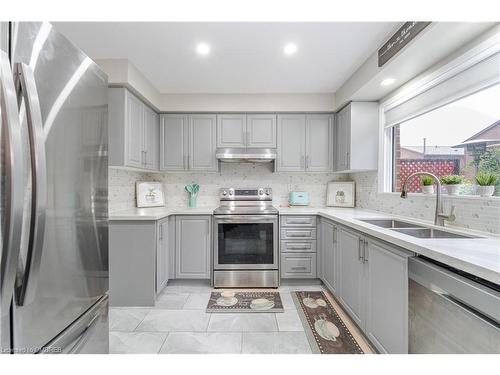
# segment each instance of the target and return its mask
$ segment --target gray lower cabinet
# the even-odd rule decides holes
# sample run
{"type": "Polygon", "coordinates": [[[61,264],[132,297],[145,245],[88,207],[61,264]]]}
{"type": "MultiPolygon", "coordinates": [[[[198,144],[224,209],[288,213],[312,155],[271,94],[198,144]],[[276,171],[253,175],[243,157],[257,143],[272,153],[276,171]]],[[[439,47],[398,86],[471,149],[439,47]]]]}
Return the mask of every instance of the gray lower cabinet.
{"type": "Polygon", "coordinates": [[[281,278],[286,279],[302,279],[317,278],[317,239],[316,216],[312,215],[282,215],[280,218],[280,262],[281,278]]]}
{"type": "Polygon", "coordinates": [[[195,215],[175,216],[175,279],[210,279],[211,229],[211,216],[207,215],[199,216],[195,215]]]}
{"type": "Polygon", "coordinates": [[[339,299],[357,325],[364,329],[364,292],[365,280],[364,267],[362,255],[363,237],[354,232],[341,227],[339,230],[338,240],[339,252],[339,262],[341,270],[339,299]]]}
{"type": "Polygon", "coordinates": [[[169,279],[169,261],[170,263],[169,254],[169,218],[161,219],[157,224],[157,229],[158,237],[156,251],[156,294],[158,295],[165,287],[169,279]]]}
{"type": "Polygon", "coordinates": [[[316,257],[316,253],[281,253],[281,278],[298,278],[302,279],[311,278],[316,278],[316,265],[317,261],[316,257]]]}
{"type": "Polygon", "coordinates": [[[217,162],[215,157],[216,145],[216,115],[208,114],[198,114],[194,115],[180,114],[162,114],[160,120],[160,170],[167,171],[217,171],[217,162]]]}
{"type": "Polygon", "coordinates": [[[156,288],[157,250],[158,241],[156,221],[109,221],[109,289],[111,306],[154,306],[155,302],[157,287],[156,288]]]}
{"type": "Polygon", "coordinates": [[[159,148],[159,127],[158,114],[151,109],[146,104],[125,88],[110,88],[108,91],[108,108],[109,154],[109,165],[113,166],[138,168],[148,170],[158,170],[159,148]]]}
{"type": "Polygon", "coordinates": [[[334,152],[333,148],[334,142],[334,119],[333,115],[325,114],[327,115],[311,114],[306,115],[300,114],[284,114],[278,116],[278,140],[277,144],[278,154],[278,158],[276,168],[277,172],[328,172],[333,171],[334,161],[334,152]]]}
{"type": "Polygon", "coordinates": [[[366,300],[367,304],[366,325],[366,333],[368,337],[381,353],[408,353],[408,260],[409,254],[395,249],[383,243],[369,239],[365,242],[366,274],[366,300]]]}
{"type": "Polygon", "coordinates": [[[322,219],[321,224],[321,244],[320,248],[323,267],[322,277],[325,284],[333,293],[353,320],[361,328],[380,353],[407,353],[408,349],[408,259],[413,253],[393,246],[384,242],[376,240],[342,226],[330,223],[322,219]]]}
{"type": "Polygon", "coordinates": [[[339,271],[339,259],[338,248],[336,242],[337,231],[338,229],[336,225],[332,222],[322,218],[320,226],[320,239],[321,243],[320,247],[321,251],[321,261],[322,273],[321,271],[322,278],[326,286],[334,293],[338,293],[339,271]]]}

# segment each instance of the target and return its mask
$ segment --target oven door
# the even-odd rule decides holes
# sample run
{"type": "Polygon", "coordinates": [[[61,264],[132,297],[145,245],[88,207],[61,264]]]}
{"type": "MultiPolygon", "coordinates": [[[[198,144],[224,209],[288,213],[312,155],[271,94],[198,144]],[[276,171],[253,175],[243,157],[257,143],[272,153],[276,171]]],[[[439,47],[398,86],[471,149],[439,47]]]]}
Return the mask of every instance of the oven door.
{"type": "Polygon", "coordinates": [[[278,269],[278,219],[277,215],[216,215],[214,222],[214,270],[247,270],[278,269]]]}

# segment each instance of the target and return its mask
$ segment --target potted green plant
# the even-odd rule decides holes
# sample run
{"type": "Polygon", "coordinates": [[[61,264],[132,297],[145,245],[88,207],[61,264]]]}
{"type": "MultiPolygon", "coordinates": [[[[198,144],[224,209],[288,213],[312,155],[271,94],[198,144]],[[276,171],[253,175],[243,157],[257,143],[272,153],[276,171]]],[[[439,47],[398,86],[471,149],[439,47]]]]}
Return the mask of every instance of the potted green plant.
{"type": "Polygon", "coordinates": [[[422,176],[421,180],[422,186],[422,193],[425,194],[434,194],[434,179],[429,176],[422,176]]]}
{"type": "Polygon", "coordinates": [[[478,185],[477,190],[478,194],[482,197],[489,197],[493,195],[495,188],[495,186],[498,180],[498,176],[493,173],[486,171],[480,171],[476,174],[475,179],[478,185]]]}
{"type": "Polygon", "coordinates": [[[459,175],[445,175],[440,178],[441,182],[445,187],[447,191],[448,195],[458,195],[461,185],[464,181],[464,177],[459,175]]]}

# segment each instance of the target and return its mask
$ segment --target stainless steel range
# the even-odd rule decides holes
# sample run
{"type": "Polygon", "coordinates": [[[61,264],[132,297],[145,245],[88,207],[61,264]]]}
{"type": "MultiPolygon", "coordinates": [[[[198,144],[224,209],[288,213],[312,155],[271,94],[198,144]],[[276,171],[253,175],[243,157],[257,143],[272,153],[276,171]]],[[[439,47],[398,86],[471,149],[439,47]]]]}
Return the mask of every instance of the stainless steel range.
{"type": "Polygon", "coordinates": [[[223,188],[220,192],[220,205],[214,212],[214,240],[213,281],[214,287],[279,287],[278,257],[278,210],[272,206],[272,188],[253,188],[249,189],[223,188]]]}

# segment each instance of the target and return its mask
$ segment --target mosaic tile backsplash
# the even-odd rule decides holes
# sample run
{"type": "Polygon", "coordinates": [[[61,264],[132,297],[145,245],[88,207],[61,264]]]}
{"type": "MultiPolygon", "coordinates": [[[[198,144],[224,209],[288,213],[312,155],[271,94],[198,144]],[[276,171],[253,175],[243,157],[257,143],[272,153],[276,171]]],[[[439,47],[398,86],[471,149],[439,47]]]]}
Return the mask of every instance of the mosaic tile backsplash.
{"type": "Polygon", "coordinates": [[[349,175],[322,173],[272,173],[271,164],[228,164],[221,164],[221,170],[217,173],[147,173],[109,168],[109,208],[111,212],[135,207],[135,181],[154,181],[163,182],[168,206],[173,207],[186,207],[188,195],[184,189],[185,185],[194,182],[200,184],[200,191],[198,197],[198,206],[217,206],[219,202],[218,194],[221,187],[258,187],[264,185],[273,189],[273,203],[278,206],[287,204],[289,191],[309,191],[311,206],[322,207],[326,205],[326,189],[328,181],[349,179],[349,175]]]}
{"type": "MultiPolygon", "coordinates": [[[[434,219],[435,205],[435,196],[414,196],[410,195],[407,199],[401,199],[398,194],[378,194],[377,172],[368,172],[364,173],[351,174],[350,176],[356,183],[356,206],[359,207],[374,210],[431,221],[434,219]]],[[[468,198],[464,197],[454,198],[442,194],[445,213],[449,213],[451,205],[455,205],[455,210],[456,220],[450,226],[465,228],[496,234],[500,234],[500,199],[496,198],[488,199],[473,197],[468,198]]]]}

